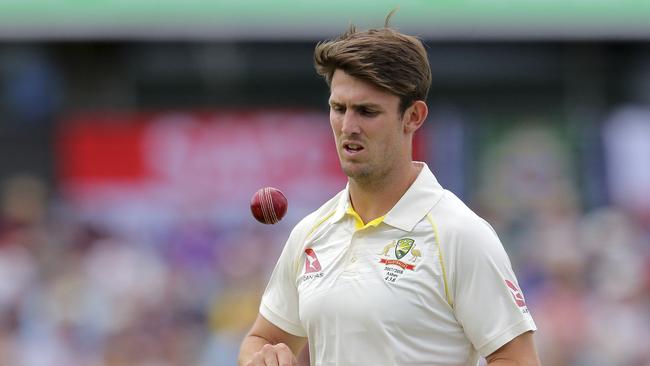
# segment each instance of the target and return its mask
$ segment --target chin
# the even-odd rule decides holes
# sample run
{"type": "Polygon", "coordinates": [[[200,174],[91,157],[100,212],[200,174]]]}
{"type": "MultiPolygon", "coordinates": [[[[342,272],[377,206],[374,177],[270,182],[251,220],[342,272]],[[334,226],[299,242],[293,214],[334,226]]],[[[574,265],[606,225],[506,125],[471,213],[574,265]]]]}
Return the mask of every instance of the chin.
{"type": "Polygon", "coordinates": [[[363,180],[366,179],[372,175],[369,168],[365,166],[360,166],[360,164],[356,164],[347,162],[349,163],[341,163],[341,167],[344,174],[350,178],[353,179],[363,180]]]}
{"type": "Polygon", "coordinates": [[[340,162],[341,169],[345,175],[351,178],[353,178],[357,173],[359,169],[357,169],[359,168],[354,166],[354,164],[347,162],[340,162]]]}

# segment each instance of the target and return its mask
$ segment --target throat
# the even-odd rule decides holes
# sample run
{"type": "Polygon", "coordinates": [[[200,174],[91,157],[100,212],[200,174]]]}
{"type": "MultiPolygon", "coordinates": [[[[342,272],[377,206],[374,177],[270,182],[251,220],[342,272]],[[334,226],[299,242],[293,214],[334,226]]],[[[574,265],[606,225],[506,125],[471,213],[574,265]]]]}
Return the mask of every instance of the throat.
{"type": "Polygon", "coordinates": [[[365,224],[377,218],[385,215],[393,208],[414,182],[422,168],[421,166],[413,164],[409,170],[396,174],[396,169],[379,177],[366,177],[357,177],[349,179],[349,185],[350,199],[355,210],[365,224]]]}
{"type": "Polygon", "coordinates": [[[389,187],[378,185],[380,186],[373,185],[371,186],[355,184],[350,181],[350,199],[352,206],[364,224],[368,223],[387,214],[397,202],[401,196],[395,198],[389,187]]]}

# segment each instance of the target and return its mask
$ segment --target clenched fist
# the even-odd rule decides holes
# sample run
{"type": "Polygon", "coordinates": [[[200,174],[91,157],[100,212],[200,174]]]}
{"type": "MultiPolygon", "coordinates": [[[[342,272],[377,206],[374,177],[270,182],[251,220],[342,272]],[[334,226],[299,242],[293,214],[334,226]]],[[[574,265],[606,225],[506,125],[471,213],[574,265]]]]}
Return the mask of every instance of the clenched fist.
{"type": "Polygon", "coordinates": [[[275,345],[266,344],[257,352],[253,355],[252,359],[245,364],[245,366],[298,366],[297,359],[289,347],[283,343],[279,343],[275,345]]]}

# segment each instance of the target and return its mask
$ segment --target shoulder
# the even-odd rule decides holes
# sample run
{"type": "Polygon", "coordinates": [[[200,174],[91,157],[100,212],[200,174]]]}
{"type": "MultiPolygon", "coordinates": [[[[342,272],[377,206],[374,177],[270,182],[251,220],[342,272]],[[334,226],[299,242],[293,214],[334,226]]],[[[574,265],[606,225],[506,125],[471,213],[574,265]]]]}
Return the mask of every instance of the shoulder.
{"type": "Polygon", "coordinates": [[[290,235],[290,241],[294,241],[303,242],[319,228],[325,224],[336,212],[339,203],[346,191],[347,190],[342,190],[320,207],[306,216],[295,225],[290,235]]]}
{"type": "Polygon", "coordinates": [[[304,252],[305,246],[310,236],[320,227],[324,226],[328,219],[332,217],[336,210],[339,201],[344,191],[336,195],[320,207],[303,218],[293,227],[284,246],[278,263],[282,263],[293,266],[296,271],[299,267],[300,256],[304,252]]]}
{"type": "Polygon", "coordinates": [[[431,210],[430,214],[437,225],[444,242],[450,245],[454,245],[456,250],[469,248],[480,249],[487,249],[491,248],[496,249],[503,248],[496,233],[490,224],[472,210],[452,192],[446,190],[439,203],[431,210]]]}

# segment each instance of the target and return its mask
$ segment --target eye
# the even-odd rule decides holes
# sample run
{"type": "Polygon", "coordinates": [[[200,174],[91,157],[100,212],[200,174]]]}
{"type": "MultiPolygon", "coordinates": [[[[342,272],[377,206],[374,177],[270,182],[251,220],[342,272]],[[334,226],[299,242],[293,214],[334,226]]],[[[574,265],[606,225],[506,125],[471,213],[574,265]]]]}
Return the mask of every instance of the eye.
{"type": "Polygon", "coordinates": [[[345,112],[345,108],[343,106],[337,105],[331,105],[330,108],[333,111],[338,113],[342,113],[345,112]]]}
{"type": "Polygon", "coordinates": [[[378,113],[377,111],[366,108],[361,108],[359,111],[360,114],[366,117],[373,117],[377,115],[378,113]]]}

